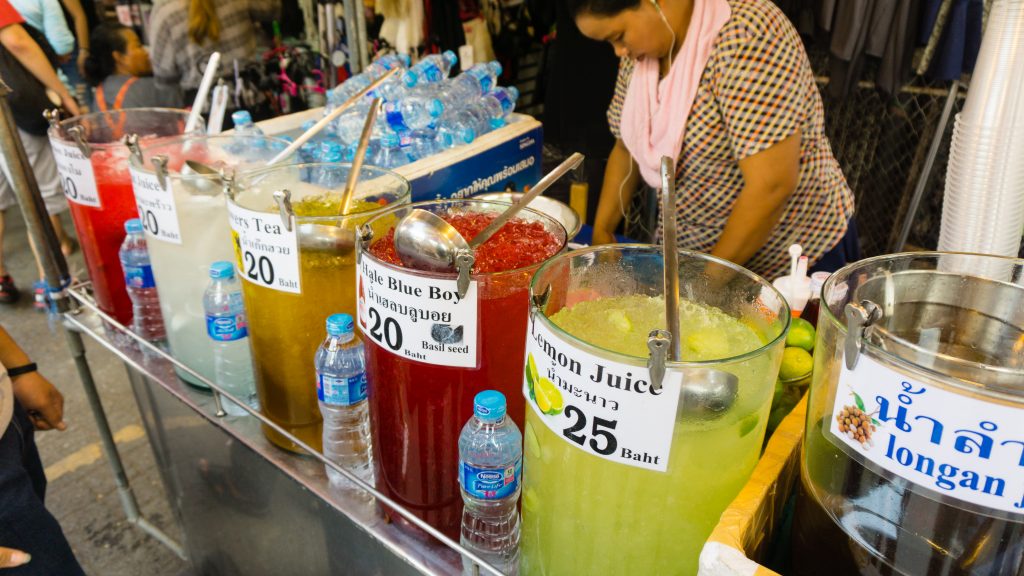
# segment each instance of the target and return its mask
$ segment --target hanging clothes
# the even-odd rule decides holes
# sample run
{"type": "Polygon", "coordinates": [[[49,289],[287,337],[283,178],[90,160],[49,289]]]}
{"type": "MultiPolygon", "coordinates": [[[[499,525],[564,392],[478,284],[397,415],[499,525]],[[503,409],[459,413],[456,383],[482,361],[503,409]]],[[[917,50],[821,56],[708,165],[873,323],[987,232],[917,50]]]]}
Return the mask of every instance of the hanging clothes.
{"type": "Polygon", "coordinates": [[[431,10],[429,22],[429,38],[440,51],[449,50],[457,51],[459,47],[466,43],[466,40],[462,25],[459,3],[446,0],[433,0],[431,4],[431,10]]]}
{"type": "Polygon", "coordinates": [[[928,68],[926,75],[934,80],[947,81],[959,79],[962,75],[973,71],[981,44],[984,7],[984,0],[955,0],[949,12],[948,20],[937,46],[933,60],[928,68]]]}
{"type": "Polygon", "coordinates": [[[376,12],[385,18],[380,30],[380,36],[386,40],[401,54],[410,54],[423,42],[424,16],[424,9],[422,0],[378,0],[375,6],[376,12]]]}

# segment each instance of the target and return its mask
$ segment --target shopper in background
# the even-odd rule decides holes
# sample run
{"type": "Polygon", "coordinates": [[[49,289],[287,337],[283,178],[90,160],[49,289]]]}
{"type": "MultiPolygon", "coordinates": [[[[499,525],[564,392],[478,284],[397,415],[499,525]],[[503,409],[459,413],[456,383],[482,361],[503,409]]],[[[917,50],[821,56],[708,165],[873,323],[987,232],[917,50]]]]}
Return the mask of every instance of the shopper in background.
{"type": "Polygon", "coordinates": [[[52,49],[61,60],[69,60],[75,45],[75,39],[69,28],[58,0],[10,0],[11,5],[17,10],[27,25],[31,26],[42,33],[52,49]]]}
{"type": "Polygon", "coordinates": [[[594,243],[614,242],[613,233],[641,179],[660,190],[659,164],[664,155],[674,159],[675,214],[679,248],[705,252],[732,261],[770,279],[785,274],[790,244],[800,243],[815,269],[833,270],[858,257],[853,197],[825,136],[823,104],[802,41],[785,15],[768,0],[568,0],[569,9],[583,35],[611,43],[621,61],[618,81],[609,111],[610,126],[617,140],[608,161],[594,227],[594,243]]]}
{"type": "Polygon", "coordinates": [[[201,81],[204,66],[213,52],[221,52],[221,71],[232,70],[234,60],[242,63],[259,57],[256,22],[268,22],[277,18],[281,5],[279,0],[156,0],[150,20],[150,38],[154,76],[163,85],[180,85],[186,102],[192,101],[201,81]]]}
{"type": "MultiPolygon", "coordinates": [[[[74,35],[77,45],[68,62],[63,63],[60,67],[71,86],[71,91],[77,91],[79,86],[84,85],[84,63],[90,51],[90,36],[89,31],[99,23],[93,0],[60,0],[64,8],[64,16],[72,25],[74,35]]],[[[93,106],[89,90],[83,90],[84,102],[86,110],[91,110],[93,106]]]]}
{"type": "Polygon", "coordinates": [[[14,572],[3,570],[3,574],[53,575],[72,576],[83,573],[57,521],[44,507],[46,479],[34,438],[34,430],[66,430],[63,418],[63,396],[48,380],[37,372],[36,366],[0,325],[0,548],[0,568],[23,566],[14,572]],[[17,551],[23,556],[14,557],[17,551]]]}
{"type": "MultiPolygon", "coordinates": [[[[23,20],[7,0],[0,0],[0,45],[26,73],[19,76],[7,74],[13,91],[30,90],[34,87],[18,83],[37,82],[58,98],[66,112],[76,116],[79,112],[77,104],[58,77],[46,53],[21,24],[23,20]]],[[[54,158],[46,136],[27,132],[21,125],[22,119],[15,117],[19,122],[19,134],[62,248],[66,255],[74,251],[74,243],[67,235],[59,219],[59,214],[68,208],[63,196],[54,158]]],[[[4,177],[0,179],[0,303],[11,303],[17,300],[19,292],[4,265],[3,258],[4,217],[7,210],[16,205],[16,199],[7,179],[4,165],[4,177]]],[[[36,283],[36,290],[45,290],[45,284],[36,283]]],[[[44,275],[39,267],[40,279],[44,275]]]]}
{"type": "Polygon", "coordinates": [[[99,111],[144,107],[181,107],[181,97],[179,91],[159,86],[152,76],[152,67],[149,55],[136,34],[131,28],[115,23],[103,23],[92,32],[91,39],[92,50],[85,62],[85,75],[91,86],[95,86],[94,98],[99,111]]]}

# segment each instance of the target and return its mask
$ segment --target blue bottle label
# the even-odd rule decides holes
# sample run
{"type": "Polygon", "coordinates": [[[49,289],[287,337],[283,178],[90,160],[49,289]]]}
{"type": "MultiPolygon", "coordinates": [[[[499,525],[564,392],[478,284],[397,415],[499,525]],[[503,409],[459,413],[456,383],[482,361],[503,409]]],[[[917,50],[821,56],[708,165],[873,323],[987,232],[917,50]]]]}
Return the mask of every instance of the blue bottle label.
{"type": "Polygon", "coordinates": [[[350,377],[340,378],[328,376],[318,373],[317,386],[317,394],[319,401],[332,405],[349,406],[359,403],[367,398],[367,382],[365,373],[350,377]]]}
{"type": "Polygon", "coordinates": [[[444,74],[440,67],[429,61],[421,62],[421,66],[420,70],[427,81],[433,83],[439,82],[443,79],[444,74]]]}
{"type": "Polygon", "coordinates": [[[403,117],[400,111],[397,107],[389,103],[390,104],[385,105],[385,114],[386,120],[393,130],[398,131],[402,131],[406,129],[403,117]]]}
{"type": "Polygon", "coordinates": [[[460,481],[464,490],[475,498],[487,500],[500,500],[513,494],[518,489],[522,473],[522,462],[519,458],[515,463],[504,468],[485,468],[477,467],[460,460],[460,481]]]}
{"type": "Polygon", "coordinates": [[[151,266],[146,265],[140,266],[128,266],[124,267],[126,285],[131,288],[154,288],[156,285],[151,266]]]}
{"type": "Polygon", "coordinates": [[[247,337],[247,324],[245,315],[241,314],[226,316],[216,316],[207,314],[206,318],[207,332],[211,339],[224,342],[240,340],[247,337]]]}

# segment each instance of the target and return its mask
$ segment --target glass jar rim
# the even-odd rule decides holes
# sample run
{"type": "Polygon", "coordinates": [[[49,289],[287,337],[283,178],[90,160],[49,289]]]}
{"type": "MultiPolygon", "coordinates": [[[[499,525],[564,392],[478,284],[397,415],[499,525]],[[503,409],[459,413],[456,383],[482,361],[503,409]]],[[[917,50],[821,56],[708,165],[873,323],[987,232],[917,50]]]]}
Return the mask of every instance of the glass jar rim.
{"type": "MultiPolygon", "coordinates": [[[[257,135],[233,135],[219,134],[215,135],[195,134],[181,134],[181,135],[159,138],[146,146],[140,142],[140,146],[143,156],[155,152],[159,153],[159,149],[172,146],[190,140],[206,142],[215,141],[233,141],[240,137],[244,139],[272,141],[287,146],[288,142],[275,136],[257,135]]],[[[169,170],[167,177],[173,180],[211,180],[220,179],[220,175],[212,175],[196,173],[186,175],[178,171],[173,172],[169,170]]],[[[149,174],[155,174],[155,170],[152,166],[148,166],[132,153],[129,157],[130,166],[134,169],[149,174]]],[[[245,176],[249,174],[268,169],[264,167],[254,168],[234,172],[238,176],[245,176]]]]}
{"type": "MultiPolygon", "coordinates": [[[[766,353],[780,342],[785,340],[792,319],[788,303],[784,297],[774,286],[759,275],[733,262],[700,252],[684,250],[678,250],[680,257],[690,257],[721,265],[752,280],[777,298],[781,306],[777,316],[785,321],[781,330],[767,342],[758,347],[738,355],[718,359],[698,361],[667,361],[666,365],[672,367],[687,368],[704,367],[735,363],[751,359],[766,353]]],[[[579,249],[550,258],[537,271],[531,281],[531,295],[535,293],[538,281],[546,267],[555,265],[558,260],[602,252],[623,251],[641,252],[661,255],[662,249],[661,245],[645,244],[612,244],[579,249]]],[[[595,345],[565,331],[551,321],[543,311],[538,310],[537,317],[553,333],[600,356],[610,358],[620,363],[646,367],[647,357],[635,356],[614,351],[595,345]]],[[[531,309],[535,304],[531,300],[531,309]]]]}
{"type": "MultiPolygon", "coordinates": [[[[74,143],[73,139],[65,136],[67,128],[82,124],[88,120],[121,115],[162,114],[179,116],[186,119],[191,112],[182,109],[159,107],[148,107],[146,108],[130,108],[119,110],[98,111],[65,119],[48,128],[48,136],[65,142],[74,143]]],[[[106,142],[94,142],[86,139],[86,143],[95,148],[105,149],[125,146],[122,138],[106,142]]],[[[175,138],[185,134],[177,134],[157,137],[157,139],[168,138],[175,138]]]]}
{"type": "MultiPolygon", "coordinates": [[[[887,261],[937,260],[941,257],[965,257],[980,258],[1024,266],[1024,259],[980,253],[925,251],[881,255],[851,263],[832,274],[823,286],[823,304],[821,308],[825,321],[830,322],[843,340],[848,336],[845,322],[836,317],[827,296],[840,280],[850,277],[859,270],[887,261]]],[[[949,375],[890,352],[878,345],[865,339],[861,352],[883,360],[912,372],[923,373],[955,388],[974,394],[996,397],[1008,397],[1018,402],[1024,395],[1024,387],[1015,390],[1000,386],[989,387],[980,382],[949,375]]],[[[1024,368],[1017,369],[1008,367],[992,366],[983,363],[929,350],[915,343],[900,337],[880,326],[874,326],[875,330],[886,339],[921,354],[923,358],[937,359],[954,366],[961,366],[974,371],[994,373],[1020,377],[1024,382],[1024,368]]]]}

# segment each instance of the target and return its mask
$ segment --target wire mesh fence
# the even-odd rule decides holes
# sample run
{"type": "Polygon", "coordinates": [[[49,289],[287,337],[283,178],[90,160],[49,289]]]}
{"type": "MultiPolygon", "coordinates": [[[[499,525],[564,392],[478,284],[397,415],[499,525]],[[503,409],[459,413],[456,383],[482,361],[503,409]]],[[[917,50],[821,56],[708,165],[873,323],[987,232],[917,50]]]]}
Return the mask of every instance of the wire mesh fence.
{"type": "MultiPolygon", "coordinates": [[[[826,134],[855,197],[857,222],[864,257],[895,251],[901,227],[908,214],[915,187],[922,175],[930,146],[940,123],[950,84],[917,78],[894,95],[883,94],[870,82],[861,82],[843,99],[829,97],[827,89],[828,77],[818,77],[825,108],[826,134]]],[[[945,176],[954,116],[962,107],[967,90],[961,89],[958,93],[950,119],[944,128],[942,139],[924,189],[919,206],[913,215],[906,246],[931,249],[937,247],[945,176]]],[[[656,227],[657,207],[652,190],[634,195],[626,220],[626,235],[639,240],[650,240],[656,227]]],[[[827,58],[814,57],[815,69],[827,68],[827,58]]]]}

